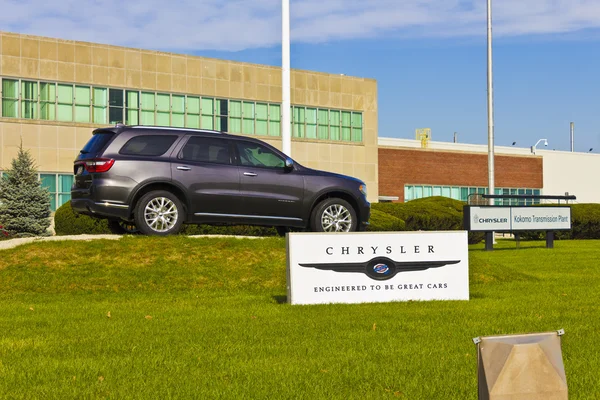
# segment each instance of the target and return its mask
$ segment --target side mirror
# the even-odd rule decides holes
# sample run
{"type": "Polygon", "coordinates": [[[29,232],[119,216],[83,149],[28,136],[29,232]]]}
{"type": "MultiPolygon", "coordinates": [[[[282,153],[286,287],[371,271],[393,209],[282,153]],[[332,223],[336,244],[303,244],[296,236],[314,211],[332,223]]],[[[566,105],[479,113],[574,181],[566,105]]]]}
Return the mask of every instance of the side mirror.
{"type": "Polygon", "coordinates": [[[294,166],[294,161],[290,158],[286,158],[285,163],[285,169],[288,170],[292,170],[294,166]]]}

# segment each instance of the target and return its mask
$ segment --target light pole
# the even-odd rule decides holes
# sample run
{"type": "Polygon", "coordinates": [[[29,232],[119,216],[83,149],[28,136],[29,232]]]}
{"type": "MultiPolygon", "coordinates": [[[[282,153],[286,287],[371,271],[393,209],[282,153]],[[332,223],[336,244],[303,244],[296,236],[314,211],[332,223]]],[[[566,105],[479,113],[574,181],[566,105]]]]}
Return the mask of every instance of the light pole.
{"type": "MultiPolygon", "coordinates": [[[[488,183],[489,185],[488,192],[491,196],[495,194],[495,187],[494,176],[495,172],[494,167],[494,120],[493,97],[493,81],[492,58],[492,0],[487,0],[487,55],[488,59],[487,62],[488,69],[487,73],[488,109],[488,183]]],[[[494,199],[490,199],[490,205],[494,205],[494,199]]]]}
{"type": "Polygon", "coordinates": [[[290,66],[290,4],[289,0],[282,0],[282,100],[281,121],[282,143],[282,151],[289,157],[291,157],[291,119],[290,66]]]}

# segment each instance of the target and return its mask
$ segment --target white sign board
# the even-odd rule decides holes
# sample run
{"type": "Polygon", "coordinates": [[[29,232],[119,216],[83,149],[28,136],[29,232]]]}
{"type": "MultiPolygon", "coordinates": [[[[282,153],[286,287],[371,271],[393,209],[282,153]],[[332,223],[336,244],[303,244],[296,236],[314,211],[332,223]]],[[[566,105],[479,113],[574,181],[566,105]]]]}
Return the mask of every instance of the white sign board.
{"type": "Polygon", "coordinates": [[[487,231],[493,230],[491,231],[511,230],[511,209],[508,207],[471,207],[471,214],[470,216],[471,230],[476,231],[482,230],[487,231]]]}
{"type": "Polygon", "coordinates": [[[512,207],[511,218],[512,230],[567,230],[571,229],[571,207],[512,207]]]}
{"type": "Polygon", "coordinates": [[[469,214],[465,213],[466,228],[472,231],[512,231],[535,230],[544,230],[548,231],[559,230],[567,230],[571,229],[571,207],[537,207],[533,206],[523,207],[504,207],[500,206],[478,207],[474,206],[467,208],[469,214]]]}
{"type": "Polygon", "coordinates": [[[447,232],[339,233],[288,233],[287,238],[288,274],[288,302],[295,304],[362,303],[418,300],[469,300],[468,251],[467,231],[451,231],[447,232]]]}

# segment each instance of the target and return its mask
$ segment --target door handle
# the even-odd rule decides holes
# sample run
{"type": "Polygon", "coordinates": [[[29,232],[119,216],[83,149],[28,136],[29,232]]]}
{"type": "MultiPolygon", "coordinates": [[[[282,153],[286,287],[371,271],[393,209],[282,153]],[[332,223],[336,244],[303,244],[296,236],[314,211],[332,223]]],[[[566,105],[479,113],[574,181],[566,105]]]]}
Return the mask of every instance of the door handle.
{"type": "Polygon", "coordinates": [[[246,172],[243,174],[246,176],[257,176],[257,175],[256,173],[246,172]]]}
{"type": "Polygon", "coordinates": [[[177,169],[179,170],[188,171],[192,168],[185,166],[178,166],[177,169]]]}

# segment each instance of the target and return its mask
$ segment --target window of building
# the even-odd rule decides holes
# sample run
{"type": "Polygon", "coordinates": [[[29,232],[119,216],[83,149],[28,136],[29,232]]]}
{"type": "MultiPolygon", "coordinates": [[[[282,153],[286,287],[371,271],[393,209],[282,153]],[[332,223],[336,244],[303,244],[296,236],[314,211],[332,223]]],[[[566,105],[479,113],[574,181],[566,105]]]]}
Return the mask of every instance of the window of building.
{"type": "Polygon", "coordinates": [[[355,142],[362,142],[363,138],[362,125],[362,115],[361,113],[353,112],[352,115],[352,141],[355,142]]]}
{"type": "Polygon", "coordinates": [[[202,137],[191,137],[182,150],[180,158],[187,161],[204,162],[209,163],[226,164],[230,164],[230,154],[228,141],[223,139],[202,137]]]}
{"type": "Polygon", "coordinates": [[[38,175],[41,182],[41,186],[48,189],[50,197],[51,211],[56,211],[61,206],[71,199],[71,188],[73,184],[74,175],[66,174],[54,174],[42,173],[38,175]]]}
{"type": "Polygon", "coordinates": [[[185,127],[185,95],[171,95],[171,112],[172,110],[171,119],[171,126],[176,127],[185,127]]]}
{"type": "Polygon", "coordinates": [[[91,105],[91,88],[88,86],[75,86],[75,122],[86,123],[90,123],[91,105]]]}
{"type": "Polygon", "coordinates": [[[351,141],[351,113],[349,112],[344,111],[341,113],[342,119],[341,117],[342,133],[342,140],[345,141],[351,141]]]}
{"type": "Polygon", "coordinates": [[[73,122],[73,101],[74,103],[73,85],[57,84],[57,121],[73,122]]]}
{"type": "Polygon", "coordinates": [[[123,90],[119,89],[109,89],[109,123],[111,124],[124,123],[123,111],[124,113],[124,95],[123,90]]]}
{"type": "Polygon", "coordinates": [[[281,136],[281,105],[269,104],[269,136],[281,136]]]}
{"type": "Polygon", "coordinates": [[[214,129],[219,131],[226,132],[235,132],[231,130],[228,124],[228,110],[229,112],[228,104],[228,100],[222,99],[216,99],[215,118],[215,127],[214,129]]]}
{"type": "Polygon", "coordinates": [[[256,103],[256,134],[259,135],[265,136],[269,135],[269,123],[268,121],[269,117],[268,104],[256,103]]]}
{"type": "Polygon", "coordinates": [[[201,120],[201,128],[205,129],[214,130],[215,101],[211,98],[201,98],[201,111],[202,115],[201,120]]]}
{"type": "Polygon", "coordinates": [[[305,137],[305,107],[292,107],[292,125],[293,123],[292,136],[294,137],[301,138],[305,137]]]}
{"type": "Polygon", "coordinates": [[[305,115],[306,126],[305,129],[306,134],[306,138],[311,139],[317,139],[317,108],[306,108],[305,115]]]}
{"type": "Polygon", "coordinates": [[[171,135],[140,135],[129,140],[121,149],[119,153],[125,155],[148,156],[160,156],[167,152],[177,138],[177,136],[171,135]]]}
{"type": "Polygon", "coordinates": [[[229,132],[234,133],[242,133],[242,101],[229,101],[229,132]]]}
{"type": "Polygon", "coordinates": [[[156,124],[159,126],[170,126],[170,94],[158,93],[156,96],[157,101],[156,102],[156,124]]]}
{"type": "Polygon", "coordinates": [[[45,120],[50,120],[52,121],[56,119],[56,83],[40,82],[40,119],[45,120]]]}
{"type": "Polygon", "coordinates": [[[21,118],[30,119],[38,119],[38,82],[28,81],[21,80],[21,118]]]}
{"type": "Polygon", "coordinates": [[[140,94],[140,92],[136,91],[126,91],[126,124],[131,125],[138,125],[139,123],[140,94]]]}
{"type": "MultiPolygon", "coordinates": [[[[281,105],[248,101],[209,98],[177,94],[149,92],[59,83],[9,79],[2,78],[2,117],[8,117],[84,123],[107,124],[125,123],[129,125],[154,125],[210,129],[233,133],[281,137],[281,105]]],[[[362,112],[322,109],[314,107],[292,106],[290,110],[292,135],[298,138],[324,140],[362,142],[362,112]]]]}
{"type": "Polygon", "coordinates": [[[322,140],[328,140],[329,138],[329,110],[319,109],[318,112],[318,138],[322,140]]]}
{"type": "Polygon", "coordinates": [[[18,80],[2,79],[2,117],[9,117],[18,118],[18,102],[19,98],[18,87],[18,80]]]}
{"type": "Polygon", "coordinates": [[[242,115],[243,119],[242,128],[242,133],[247,134],[255,134],[255,121],[256,117],[255,110],[255,102],[243,102],[243,110],[242,115]]]}
{"type": "MultiPolygon", "coordinates": [[[[485,194],[489,191],[487,187],[468,187],[446,186],[410,185],[405,185],[405,202],[412,200],[434,196],[440,196],[447,197],[465,202],[469,202],[469,197],[478,194],[485,194]]],[[[502,195],[517,194],[538,195],[542,194],[540,189],[519,188],[495,188],[495,194],[502,195]]],[[[495,199],[494,203],[497,205],[529,205],[540,204],[540,199],[495,199]]]]}
{"type": "Polygon", "coordinates": [[[186,110],[187,114],[186,123],[186,127],[191,128],[200,128],[200,97],[187,96],[186,101],[186,110]]]}
{"type": "Polygon", "coordinates": [[[338,141],[341,139],[340,134],[340,124],[341,120],[340,115],[340,111],[330,110],[329,114],[330,132],[330,137],[329,139],[333,141],[338,141]]]}
{"type": "Polygon", "coordinates": [[[57,209],[57,201],[56,197],[57,191],[57,186],[56,181],[57,179],[56,174],[40,174],[41,186],[48,189],[50,193],[50,197],[51,207],[52,211],[57,209]]]}
{"type": "Polygon", "coordinates": [[[156,108],[155,99],[155,93],[141,92],[141,125],[147,125],[151,126],[155,125],[155,106],[156,108]]]}
{"type": "Polygon", "coordinates": [[[92,111],[93,117],[92,119],[94,123],[99,124],[106,124],[107,118],[107,107],[108,103],[107,90],[106,88],[99,88],[95,87],[93,90],[93,104],[92,111]]]}

